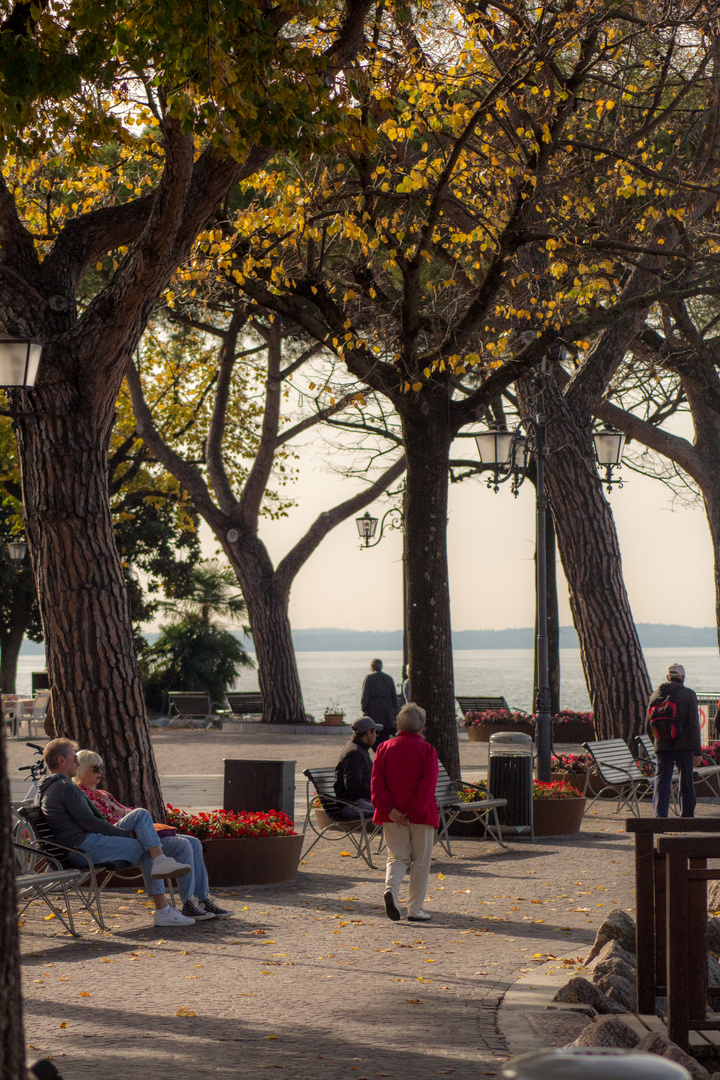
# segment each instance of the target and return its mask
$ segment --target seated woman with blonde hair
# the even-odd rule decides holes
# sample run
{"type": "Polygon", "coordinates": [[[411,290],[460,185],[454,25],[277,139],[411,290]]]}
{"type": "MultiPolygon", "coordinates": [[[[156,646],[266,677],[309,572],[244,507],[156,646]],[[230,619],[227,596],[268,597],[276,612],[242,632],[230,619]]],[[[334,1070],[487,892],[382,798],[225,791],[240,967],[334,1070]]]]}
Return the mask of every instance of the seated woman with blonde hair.
{"type": "MultiPolygon", "coordinates": [[[[164,854],[190,866],[190,873],[177,879],[180,895],[183,902],[182,914],[197,921],[215,918],[228,918],[233,913],[222,908],[213,901],[209,894],[209,885],[201,844],[197,838],[181,834],[164,837],[160,830],[158,842],[164,854]]],[[[75,782],[90,801],[96,811],[111,824],[122,828],[124,816],[134,812],[132,808],[124,806],[108,792],[99,787],[103,766],[102,758],[95,752],[81,749],[77,754],[77,772],[75,782]]]]}

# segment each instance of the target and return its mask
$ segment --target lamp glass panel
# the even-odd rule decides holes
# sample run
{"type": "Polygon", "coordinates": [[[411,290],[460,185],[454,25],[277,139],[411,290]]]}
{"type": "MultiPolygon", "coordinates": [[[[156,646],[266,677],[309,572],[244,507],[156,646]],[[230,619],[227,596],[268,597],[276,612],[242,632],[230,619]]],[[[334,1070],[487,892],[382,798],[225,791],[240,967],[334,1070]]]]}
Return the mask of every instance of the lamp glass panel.
{"type": "Polygon", "coordinates": [[[30,342],[28,346],[28,351],[27,368],[24,385],[29,388],[34,387],[39,367],[43,345],[37,342],[30,342]]]}
{"type": "Polygon", "coordinates": [[[24,385],[27,357],[27,341],[0,340],[0,386],[20,386],[24,385]]]}
{"type": "Polygon", "coordinates": [[[369,539],[373,537],[377,527],[378,519],[371,517],[368,515],[363,515],[365,516],[355,519],[360,537],[369,539]]]}
{"type": "Polygon", "coordinates": [[[481,463],[488,465],[501,465],[509,463],[514,433],[505,431],[489,431],[476,434],[476,442],[481,463]]]}
{"type": "Polygon", "coordinates": [[[604,465],[620,465],[626,437],[624,433],[613,430],[596,432],[593,436],[598,464],[604,465]]]}

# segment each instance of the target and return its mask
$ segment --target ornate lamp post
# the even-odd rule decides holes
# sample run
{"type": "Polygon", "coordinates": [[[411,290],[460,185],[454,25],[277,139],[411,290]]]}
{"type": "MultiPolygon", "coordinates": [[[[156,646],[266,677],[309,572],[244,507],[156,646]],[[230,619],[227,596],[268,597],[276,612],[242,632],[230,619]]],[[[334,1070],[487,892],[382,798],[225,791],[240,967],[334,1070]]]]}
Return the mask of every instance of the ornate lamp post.
{"type": "Polygon", "coordinates": [[[377,546],[382,539],[385,528],[389,531],[403,528],[403,548],[402,555],[403,577],[403,662],[402,679],[407,678],[408,660],[407,617],[407,588],[405,568],[405,548],[404,517],[402,511],[397,508],[392,508],[385,513],[380,523],[380,530],[377,539],[373,539],[377,531],[378,519],[370,515],[368,510],[360,517],[356,518],[356,524],[363,548],[369,548],[377,546]]]}
{"type": "MultiPolygon", "coordinates": [[[[493,470],[487,485],[497,493],[500,484],[511,481],[511,491],[516,495],[527,474],[530,459],[534,457],[536,466],[536,535],[537,677],[536,724],[538,780],[550,781],[552,746],[552,729],[550,709],[548,642],[546,517],[548,509],[544,478],[545,460],[548,453],[546,438],[548,417],[544,410],[541,396],[539,410],[535,416],[522,419],[514,431],[490,430],[475,435],[481,463],[493,470]]],[[[622,486],[622,481],[612,479],[612,470],[620,465],[625,438],[621,433],[607,428],[593,436],[598,464],[605,467],[606,473],[604,481],[609,492],[614,484],[622,486]]]]}

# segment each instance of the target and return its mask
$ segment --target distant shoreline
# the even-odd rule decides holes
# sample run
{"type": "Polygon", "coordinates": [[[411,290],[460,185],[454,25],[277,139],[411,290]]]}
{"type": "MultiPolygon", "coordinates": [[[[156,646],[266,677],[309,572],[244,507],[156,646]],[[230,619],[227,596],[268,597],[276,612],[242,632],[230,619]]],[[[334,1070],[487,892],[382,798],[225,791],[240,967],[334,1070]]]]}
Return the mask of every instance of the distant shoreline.
{"type": "MultiPolygon", "coordinates": [[[[374,653],[402,650],[402,631],[358,631],[334,628],[293,630],[293,643],[297,652],[365,651],[374,653]]],[[[717,647],[717,633],[714,627],[699,628],[668,624],[641,624],[637,628],[641,644],[645,648],[717,647]]],[[[533,649],[534,629],[528,627],[497,630],[466,630],[453,633],[453,651],[495,649],[533,649]]],[[[560,648],[578,648],[578,638],[573,626],[560,627],[560,648]]],[[[21,649],[20,656],[44,656],[44,644],[25,641],[21,649]]],[[[151,643],[157,639],[157,633],[147,632],[146,637],[151,643]]],[[[246,640],[245,644],[249,651],[253,651],[251,643],[246,640]]]]}

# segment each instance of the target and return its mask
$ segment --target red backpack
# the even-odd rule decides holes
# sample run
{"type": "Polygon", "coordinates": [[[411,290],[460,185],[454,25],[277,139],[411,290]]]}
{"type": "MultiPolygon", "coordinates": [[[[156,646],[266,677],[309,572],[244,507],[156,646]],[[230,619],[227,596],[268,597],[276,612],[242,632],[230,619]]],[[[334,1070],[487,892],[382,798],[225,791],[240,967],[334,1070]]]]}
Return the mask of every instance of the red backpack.
{"type": "Polygon", "coordinates": [[[663,742],[672,743],[679,737],[683,729],[682,722],[677,713],[677,705],[669,695],[658,699],[648,707],[647,720],[648,730],[653,737],[663,742]]]}

